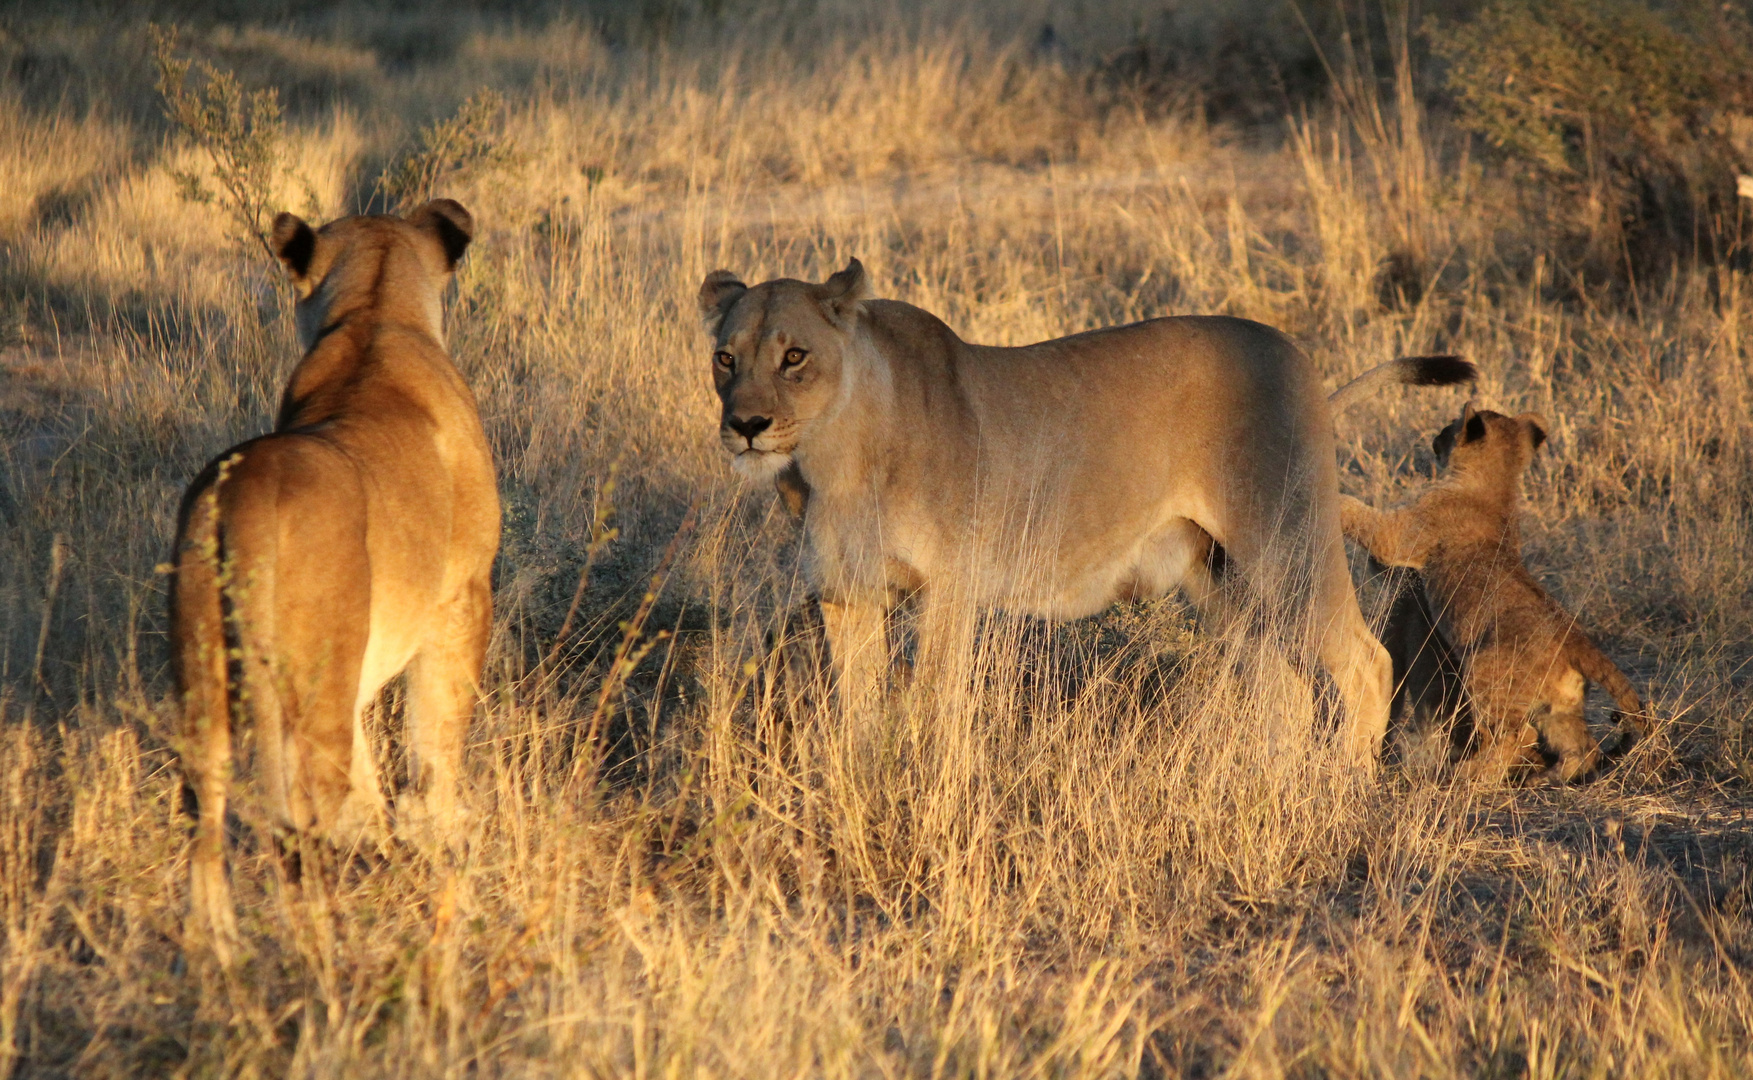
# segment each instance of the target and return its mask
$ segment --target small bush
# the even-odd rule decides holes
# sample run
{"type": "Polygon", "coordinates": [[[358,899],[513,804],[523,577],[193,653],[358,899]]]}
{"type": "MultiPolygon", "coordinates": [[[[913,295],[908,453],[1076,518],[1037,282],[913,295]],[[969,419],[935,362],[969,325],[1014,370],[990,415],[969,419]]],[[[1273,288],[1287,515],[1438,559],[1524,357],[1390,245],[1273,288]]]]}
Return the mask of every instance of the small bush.
{"type": "MultiPolygon", "coordinates": [[[[290,171],[285,162],[284,123],[276,89],[270,88],[245,92],[235,74],[206,63],[177,58],[177,32],[153,26],[150,31],[158,77],[155,86],[163,100],[165,114],[179,132],[205,151],[212,163],[212,177],[220,188],[216,194],[198,172],[170,170],[186,200],[202,203],[222,202],[245,243],[252,238],[273,259],[268,234],[276,208],[274,196],[275,182],[290,171]],[[190,73],[199,66],[201,87],[190,86],[190,73]]],[[[306,183],[308,204],[317,202],[306,183]]]]}
{"type": "Polygon", "coordinates": [[[1538,183],[1529,189],[1547,194],[1561,224],[1586,242],[1590,254],[1633,272],[1679,258],[1715,261],[1736,243],[1736,175],[1745,164],[1728,137],[1731,118],[1748,110],[1753,38],[1745,19],[1729,8],[1687,0],[1658,8],[1631,0],[1492,0],[1467,24],[1426,26],[1434,52],[1449,63],[1447,82],[1467,123],[1538,183]]]}
{"type": "Polygon", "coordinates": [[[383,170],[376,187],[398,213],[406,211],[434,197],[441,186],[478,180],[514,169],[523,163],[525,157],[499,133],[506,106],[502,94],[484,87],[462,104],[454,116],[427,126],[421,131],[419,148],[405,153],[383,170]]]}

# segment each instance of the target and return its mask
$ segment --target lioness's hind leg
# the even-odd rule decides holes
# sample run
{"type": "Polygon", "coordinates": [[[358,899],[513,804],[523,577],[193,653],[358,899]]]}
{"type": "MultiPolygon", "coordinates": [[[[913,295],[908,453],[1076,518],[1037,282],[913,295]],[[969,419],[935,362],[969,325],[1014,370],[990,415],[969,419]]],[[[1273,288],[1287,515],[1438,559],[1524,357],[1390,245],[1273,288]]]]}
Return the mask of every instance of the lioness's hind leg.
{"type": "Polygon", "coordinates": [[[491,629],[491,595],[487,582],[474,582],[445,611],[436,634],[415,657],[407,671],[407,743],[409,763],[409,786],[397,799],[397,831],[420,847],[457,846],[461,841],[460,783],[467,732],[479,693],[479,683],[491,629]]]}
{"type": "Polygon", "coordinates": [[[272,574],[258,579],[256,605],[272,603],[272,623],[255,624],[243,649],[244,691],[258,723],[257,751],[263,766],[270,809],[283,817],[282,825],[299,832],[314,832],[341,846],[351,846],[377,823],[359,814],[353,783],[357,771],[354,756],[361,674],[370,632],[371,570],[365,544],[365,522],[357,503],[334,497],[308,482],[295,492],[282,492],[274,526],[281,535],[271,548],[264,540],[258,550],[276,550],[272,574]],[[280,528],[280,522],[296,523],[294,528],[280,528]]]}
{"type": "Polygon", "coordinates": [[[298,832],[315,832],[342,846],[350,846],[370,831],[370,822],[361,818],[354,805],[356,706],[362,648],[351,647],[345,629],[337,628],[334,639],[324,643],[283,641],[284,665],[265,660],[255,672],[246,671],[245,691],[258,702],[254,711],[259,724],[258,747],[267,777],[270,809],[283,818],[282,825],[298,832]],[[272,805],[280,792],[286,801],[279,807],[272,805]],[[279,700],[266,701],[271,693],[279,700]]]}
{"type": "Polygon", "coordinates": [[[1312,520],[1309,538],[1309,631],[1313,636],[1317,658],[1336,686],[1344,708],[1341,746],[1351,766],[1372,777],[1377,769],[1389,721],[1393,687],[1393,664],[1388,651],[1371,632],[1359,607],[1342,540],[1336,529],[1323,538],[1323,530],[1312,520]]]}
{"type": "Polygon", "coordinates": [[[1282,524],[1261,544],[1256,534],[1240,533],[1224,540],[1262,608],[1268,631],[1280,642],[1286,659],[1301,672],[1307,672],[1310,660],[1316,660],[1333,681],[1345,711],[1341,743],[1348,762],[1368,775],[1374,775],[1387,729],[1392,695],[1392,661],[1387,651],[1371,633],[1358,606],[1342,544],[1335,529],[1325,543],[1312,521],[1300,530],[1282,524]]]}
{"type": "Polygon", "coordinates": [[[1392,661],[1388,653],[1363,622],[1354,602],[1351,611],[1329,612],[1320,648],[1321,662],[1337,686],[1345,711],[1343,745],[1348,760],[1355,766],[1373,775],[1387,730],[1392,692],[1392,661]]]}
{"type": "Polygon", "coordinates": [[[1192,520],[1179,518],[1152,540],[1141,569],[1140,593],[1150,596],[1177,588],[1215,634],[1226,637],[1235,627],[1240,614],[1233,591],[1237,583],[1228,580],[1231,574],[1226,551],[1210,534],[1192,520]]]}

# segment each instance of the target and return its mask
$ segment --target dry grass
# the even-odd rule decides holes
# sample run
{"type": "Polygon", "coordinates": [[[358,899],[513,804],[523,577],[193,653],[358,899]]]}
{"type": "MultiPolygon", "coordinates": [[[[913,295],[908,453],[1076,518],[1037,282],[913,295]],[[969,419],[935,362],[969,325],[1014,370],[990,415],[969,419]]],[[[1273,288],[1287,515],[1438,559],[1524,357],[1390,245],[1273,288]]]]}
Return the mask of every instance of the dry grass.
{"type": "MultiPolygon", "coordinates": [[[[438,61],[390,64],[392,18],[361,7],[305,31],[219,27],[188,38],[246,76],[286,86],[300,171],[330,215],[354,210],[404,135],[490,82],[514,102],[506,133],[525,164],[457,191],[487,228],[462,270],[451,314],[454,353],[479,396],[502,476],[507,521],[487,700],[471,742],[469,858],[451,875],[398,848],[333,866],[298,892],[244,833],[235,864],[250,959],[229,977],[182,953],[184,843],[163,645],[164,559],[179,489],[212,453],[266,426],[293,353],[284,294],[269,266],[226,239],[220,214],[178,202],[168,171],[194,161],[153,126],[132,61],[106,70],[93,26],[21,23],[0,108],[0,626],[0,1075],[1112,1076],[1743,1076],[1753,1071],[1748,862],[1753,555],[1753,283],[1730,269],[1690,271],[1627,300],[1574,287],[1521,227],[1509,194],[1438,129],[1370,98],[1244,139],[983,31],[824,8],[729,30],[681,29],[649,47],[571,26],[463,23],[438,61]],[[878,773],[849,768],[843,729],[821,709],[783,514],[725,468],[692,296],[708,269],[820,278],[856,253],[891,296],[932,308],[968,338],[1009,344],[1160,313],[1226,311],[1280,324],[1303,341],[1334,383],[1393,354],[1455,350],[1480,362],[1482,403],[1545,412],[1554,434],[1531,479],[1530,562],[1645,689],[1666,723],[1612,775],[1584,789],[1476,791],[1399,771],[1368,791],[1345,787],[1307,702],[1255,675],[1246,650],[1196,634],[1178,603],[1133,606],[1066,628],[987,619],[967,681],[893,702],[878,773]],[[610,662],[640,597],[691,507],[628,678],[610,662]],[[572,634],[556,642],[597,516],[610,506],[622,531],[593,569],[572,634]],[[46,55],[70,72],[59,96],[42,80],[46,55]]],[[[1416,478],[1453,394],[1384,395],[1340,421],[1345,488],[1387,502],[1416,478]]]]}

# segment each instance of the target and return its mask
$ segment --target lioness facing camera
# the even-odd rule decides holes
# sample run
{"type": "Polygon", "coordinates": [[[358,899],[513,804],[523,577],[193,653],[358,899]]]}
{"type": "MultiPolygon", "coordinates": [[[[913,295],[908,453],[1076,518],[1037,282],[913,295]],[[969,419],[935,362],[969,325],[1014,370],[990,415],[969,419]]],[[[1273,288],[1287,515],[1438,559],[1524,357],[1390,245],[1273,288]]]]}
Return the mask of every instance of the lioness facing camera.
{"type": "Polygon", "coordinates": [[[199,804],[191,867],[191,930],[228,963],[237,930],[223,859],[224,817],[233,757],[233,720],[253,720],[255,767],[265,808],[278,829],[316,834],[343,846],[379,833],[385,809],[362,718],[386,682],[406,669],[409,789],[397,798],[397,828],[429,842],[449,840],[456,830],[458,772],[491,623],[490,569],[498,546],[500,516],[493,465],[472,392],[445,354],[440,295],[472,236],[473,219],[461,205],[441,198],[396,217],[349,217],[315,230],[289,213],[277,217],[271,243],[297,291],[296,327],[306,354],[291,375],[273,432],[220,454],[189,486],[179,514],[172,610],[172,656],[183,709],[180,748],[186,781],[199,804]]]}
{"type": "MultiPolygon", "coordinates": [[[[725,270],[708,275],[699,294],[722,411],[721,439],[744,475],[773,476],[803,513],[809,579],[819,596],[842,701],[866,699],[887,667],[883,617],[899,595],[922,590],[924,628],[935,626],[931,609],[959,601],[1059,619],[1087,616],[1122,598],[1156,596],[1178,587],[1207,610],[1219,600],[1218,565],[1238,571],[1294,665],[1316,658],[1335,680],[1347,711],[1344,746],[1356,765],[1373,771],[1388,715],[1391,664],[1359,613],[1340,536],[1331,410],[1313,365],[1283,334],[1257,323],[1226,317],[1168,317],[1012,349],[968,344],[933,315],[904,303],[872,299],[864,269],[854,260],[822,285],[782,278],[749,288],[725,270]]],[[[1403,361],[1363,376],[1358,390],[1390,381],[1440,383],[1471,377],[1471,365],[1445,357],[1442,362],[1403,361]]]]}

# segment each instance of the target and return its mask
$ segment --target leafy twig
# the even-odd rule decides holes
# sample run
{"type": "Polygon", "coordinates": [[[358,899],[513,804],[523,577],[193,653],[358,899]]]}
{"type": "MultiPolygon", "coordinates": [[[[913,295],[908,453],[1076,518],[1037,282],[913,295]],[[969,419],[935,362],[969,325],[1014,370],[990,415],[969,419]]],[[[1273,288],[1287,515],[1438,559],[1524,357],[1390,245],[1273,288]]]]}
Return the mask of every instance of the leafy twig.
{"type": "MultiPolygon", "coordinates": [[[[208,205],[220,200],[245,239],[252,237],[271,258],[275,257],[268,236],[275,210],[273,192],[275,180],[289,171],[284,164],[284,122],[276,88],[245,92],[235,74],[206,63],[177,58],[177,31],[152,25],[149,29],[158,76],[154,86],[162,98],[165,115],[179,131],[204,151],[212,163],[212,178],[220,188],[216,194],[197,171],[169,170],[185,200],[208,205]],[[190,74],[199,69],[201,88],[190,86],[190,74]]],[[[307,202],[316,203],[315,195],[306,181],[307,202]]]]}
{"type": "Polygon", "coordinates": [[[462,104],[454,116],[421,129],[418,149],[407,152],[386,167],[375,185],[396,212],[404,212],[436,196],[440,187],[513,169],[522,165],[525,156],[497,133],[506,106],[502,94],[484,87],[462,104]]]}

